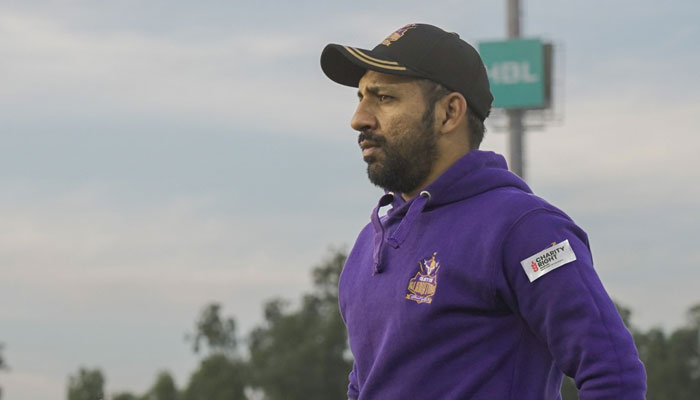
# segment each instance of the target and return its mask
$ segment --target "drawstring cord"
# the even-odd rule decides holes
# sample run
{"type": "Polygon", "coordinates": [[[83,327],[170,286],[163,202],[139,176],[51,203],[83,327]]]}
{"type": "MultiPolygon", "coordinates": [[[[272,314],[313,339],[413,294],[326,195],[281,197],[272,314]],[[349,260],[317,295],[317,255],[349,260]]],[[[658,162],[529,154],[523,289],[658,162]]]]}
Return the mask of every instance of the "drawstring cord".
{"type": "Polygon", "coordinates": [[[405,240],[416,219],[424,209],[432,197],[428,191],[422,191],[417,199],[416,198],[410,206],[407,213],[392,236],[388,238],[387,243],[395,249],[400,247],[400,246],[405,240]]]}
{"type": "Polygon", "coordinates": [[[392,203],[394,198],[394,193],[390,192],[381,197],[377,205],[374,209],[371,216],[371,221],[373,225],[375,233],[374,239],[373,266],[373,274],[381,273],[380,269],[385,231],[379,217],[379,209],[392,203]]]}
{"type": "MultiPolygon", "coordinates": [[[[425,208],[432,197],[430,193],[426,191],[422,191],[417,198],[413,200],[406,214],[397,228],[393,233],[386,241],[392,248],[397,249],[403,244],[415,221],[425,208]]],[[[374,261],[374,270],[373,274],[379,274],[382,270],[382,258],[384,246],[384,238],[385,230],[379,218],[378,214],[380,208],[391,203],[394,197],[393,193],[386,193],[380,200],[377,206],[373,211],[372,216],[372,222],[375,231],[373,261],[374,261]]]]}

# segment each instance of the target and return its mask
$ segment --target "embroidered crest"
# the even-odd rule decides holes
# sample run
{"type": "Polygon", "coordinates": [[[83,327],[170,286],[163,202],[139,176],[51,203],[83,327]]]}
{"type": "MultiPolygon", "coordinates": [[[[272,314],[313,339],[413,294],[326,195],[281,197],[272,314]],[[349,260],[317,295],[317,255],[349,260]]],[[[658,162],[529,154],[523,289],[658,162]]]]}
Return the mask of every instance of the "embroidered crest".
{"type": "Polygon", "coordinates": [[[416,24],[408,24],[397,30],[385,38],[381,43],[382,45],[389,46],[395,41],[401,38],[407,31],[416,27],[416,24]]]}
{"type": "Polygon", "coordinates": [[[405,297],[406,299],[415,301],[419,304],[424,303],[431,303],[433,295],[435,294],[437,285],[437,274],[440,268],[440,263],[436,259],[437,252],[434,252],[432,258],[419,263],[420,270],[414,277],[410,279],[408,286],[408,292],[405,297]]]}

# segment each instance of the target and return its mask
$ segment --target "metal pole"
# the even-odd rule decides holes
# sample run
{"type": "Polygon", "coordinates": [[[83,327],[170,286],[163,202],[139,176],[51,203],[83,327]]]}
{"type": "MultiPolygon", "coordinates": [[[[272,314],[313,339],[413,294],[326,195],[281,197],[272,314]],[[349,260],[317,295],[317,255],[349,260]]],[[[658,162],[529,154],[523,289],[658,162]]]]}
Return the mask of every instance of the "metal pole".
{"type": "Polygon", "coordinates": [[[507,0],[507,34],[508,38],[516,38],[520,37],[520,11],[519,0],[507,0]]]}
{"type": "Polygon", "coordinates": [[[523,110],[508,110],[509,122],[509,145],[510,149],[509,160],[510,168],[512,172],[525,179],[523,157],[523,142],[524,130],[522,120],[523,110]]]}
{"type": "MultiPolygon", "coordinates": [[[[523,142],[524,128],[522,123],[524,111],[519,109],[513,109],[506,111],[509,118],[510,153],[510,157],[509,161],[511,170],[524,179],[525,178],[523,158],[523,142]]],[[[520,38],[520,4],[519,0],[507,0],[507,35],[509,39],[520,38]]]]}

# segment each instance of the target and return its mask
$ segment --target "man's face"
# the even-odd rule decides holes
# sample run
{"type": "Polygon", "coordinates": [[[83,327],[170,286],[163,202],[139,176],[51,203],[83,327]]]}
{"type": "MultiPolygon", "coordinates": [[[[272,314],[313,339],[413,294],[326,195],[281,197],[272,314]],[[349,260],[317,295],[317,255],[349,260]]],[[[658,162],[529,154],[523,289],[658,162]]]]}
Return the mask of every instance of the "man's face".
{"type": "Polygon", "coordinates": [[[437,139],[434,126],[434,109],[427,109],[421,86],[415,79],[368,71],[359,82],[358,92],[359,104],[350,125],[360,133],[358,140],[364,159],[368,165],[367,170],[370,182],[387,190],[402,193],[409,193],[413,191],[427,179],[437,158],[437,139]]]}

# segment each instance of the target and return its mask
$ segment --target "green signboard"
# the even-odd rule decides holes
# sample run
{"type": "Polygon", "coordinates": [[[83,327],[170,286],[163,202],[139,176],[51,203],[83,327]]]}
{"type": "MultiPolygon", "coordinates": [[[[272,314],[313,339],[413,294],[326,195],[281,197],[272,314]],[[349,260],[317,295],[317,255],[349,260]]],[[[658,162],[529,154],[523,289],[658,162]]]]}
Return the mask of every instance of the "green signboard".
{"type": "Polygon", "coordinates": [[[544,108],[548,106],[549,75],[545,61],[545,53],[549,53],[543,44],[539,39],[513,39],[515,40],[485,42],[479,43],[479,51],[488,72],[491,90],[494,96],[493,107],[506,108],[544,108]]]}

